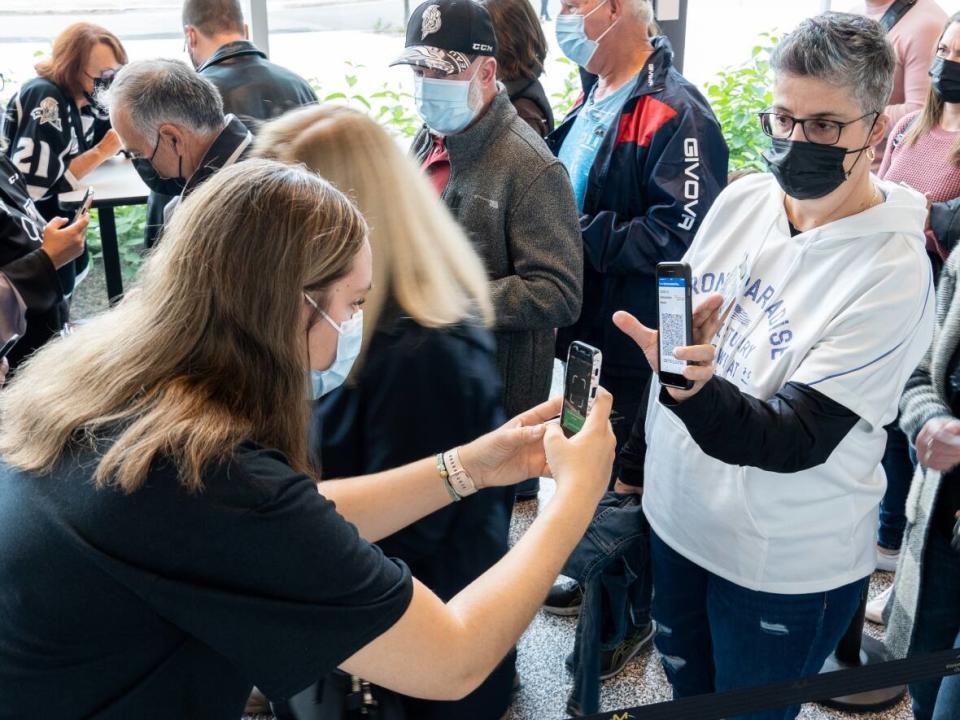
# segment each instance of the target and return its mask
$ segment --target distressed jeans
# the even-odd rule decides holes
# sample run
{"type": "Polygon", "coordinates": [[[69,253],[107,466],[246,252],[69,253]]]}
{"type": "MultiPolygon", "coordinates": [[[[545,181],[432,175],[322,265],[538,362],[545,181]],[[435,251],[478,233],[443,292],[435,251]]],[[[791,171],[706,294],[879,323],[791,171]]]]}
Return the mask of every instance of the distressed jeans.
{"type": "MultiPolygon", "coordinates": [[[[775,594],[750,590],[714,575],[675,552],[651,531],[651,554],[654,590],[652,613],[657,625],[656,645],[676,699],[705,694],[792,680],[817,674],[846,631],[855,614],[869,578],[826,592],[796,595],[775,594]]],[[[745,720],[793,720],[801,710],[799,705],[740,716],[745,720]]]]}

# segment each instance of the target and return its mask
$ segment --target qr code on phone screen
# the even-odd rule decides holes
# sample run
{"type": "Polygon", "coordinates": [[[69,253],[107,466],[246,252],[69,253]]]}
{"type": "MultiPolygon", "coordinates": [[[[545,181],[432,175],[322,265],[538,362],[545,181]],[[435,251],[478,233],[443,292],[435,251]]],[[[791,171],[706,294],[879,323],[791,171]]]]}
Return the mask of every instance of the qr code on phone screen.
{"type": "Polygon", "coordinates": [[[661,314],[661,321],[660,329],[661,337],[661,344],[664,356],[671,357],[675,348],[686,346],[686,337],[684,327],[683,316],[676,314],[661,314]]]}

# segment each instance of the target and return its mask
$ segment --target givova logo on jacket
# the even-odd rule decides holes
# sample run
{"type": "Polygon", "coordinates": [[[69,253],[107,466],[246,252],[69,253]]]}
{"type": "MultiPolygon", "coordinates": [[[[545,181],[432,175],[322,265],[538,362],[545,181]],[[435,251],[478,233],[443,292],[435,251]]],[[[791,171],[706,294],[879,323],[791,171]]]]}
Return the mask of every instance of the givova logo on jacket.
{"type": "Polygon", "coordinates": [[[700,193],[700,176],[698,172],[700,167],[700,161],[699,144],[697,138],[685,138],[684,143],[684,159],[685,167],[684,174],[686,178],[683,187],[683,197],[685,201],[682,220],[677,224],[682,230],[692,230],[697,220],[698,216],[696,209],[699,203],[700,193]]]}

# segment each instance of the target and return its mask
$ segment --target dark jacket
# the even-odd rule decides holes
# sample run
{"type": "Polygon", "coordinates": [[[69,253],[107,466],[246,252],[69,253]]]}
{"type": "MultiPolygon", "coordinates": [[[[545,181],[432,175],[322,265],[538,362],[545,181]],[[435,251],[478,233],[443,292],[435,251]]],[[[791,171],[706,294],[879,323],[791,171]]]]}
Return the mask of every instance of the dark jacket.
{"type": "Polygon", "coordinates": [[[26,306],[27,329],[23,336],[7,357],[14,368],[21,360],[59,332],[68,318],[68,309],[57,272],[50,258],[41,248],[45,222],[31,200],[25,180],[6,156],[0,155],[0,269],[12,283],[26,306]]]}
{"type": "Polygon", "coordinates": [[[934,203],[931,208],[930,220],[931,228],[937,242],[947,255],[953,252],[960,240],[960,197],[946,202],[934,203]]]}
{"type": "Polygon", "coordinates": [[[511,102],[517,111],[519,116],[533,128],[541,137],[545,137],[554,130],[555,124],[553,112],[545,92],[539,80],[522,78],[514,81],[507,81],[503,83],[511,102]]]}
{"type": "MultiPolygon", "coordinates": [[[[488,332],[475,326],[460,326],[442,330],[422,327],[411,319],[391,313],[379,323],[355,382],[331,393],[315,404],[311,445],[320,462],[324,479],[371,474],[397,467],[462,444],[496,428],[504,422],[493,340],[488,332]]],[[[446,602],[506,555],[513,488],[490,488],[450,505],[377,543],[387,556],[403,559],[415,576],[446,602]]],[[[409,718],[461,718],[469,720],[497,720],[505,712],[510,700],[515,658],[511,655],[478,690],[457,704],[406,699],[409,718]]]]}
{"type": "MultiPolygon", "coordinates": [[[[547,399],[552,376],[554,329],[574,323],[581,309],[582,258],[575,200],[567,172],[536,133],[517,114],[505,91],[500,91],[484,115],[467,131],[444,138],[451,162],[451,176],[442,198],[471,240],[487,269],[496,317],[497,362],[504,384],[504,405],[510,417],[547,399]]],[[[414,141],[412,151],[421,163],[433,149],[435,136],[424,127],[414,141]]]]}
{"type": "MultiPolygon", "coordinates": [[[[293,108],[318,102],[309,84],[295,73],[268,61],[266,54],[248,41],[238,41],[221,46],[197,71],[218,88],[223,101],[225,114],[233,114],[255,135],[261,122],[276,117],[293,108]]],[[[163,226],[163,209],[179,192],[178,184],[159,181],[151,168],[143,167],[141,175],[152,191],[148,203],[148,219],[145,231],[145,242],[150,248],[163,226]]]]}
{"type": "Polygon", "coordinates": [[[293,72],[270,62],[266,54],[249,41],[243,40],[226,44],[218,49],[198,70],[199,74],[208,79],[216,86],[222,96],[225,112],[234,114],[255,134],[261,121],[268,120],[279,116],[291,109],[319,102],[308,82],[293,72]]]}
{"type": "MultiPolygon", "coordinates": [[[[224,128],[207,151],[193,175],[185,182],[179,195],[172,197],[163,209],[162,218],[163,224],[167,223],[182,201],[205,181],[219,170],[242,160],[249,153],[253,140],[252,134],[241,121],[231,115],[227,115],[224,128]]],[[[155,172],[147,159],[134,160],[134,165],[143,177],[155,172]]]]}
{"type": "MultiPolygon", "coordinates": [[[[603,350],[603,372],[621,376],[645,377],[651,371],[641,351],[632,340],[612,325],[613,312],[626,309],[647,325],[657,327],[657,298],[654,277],[658,262],[681,260],[708,210],[726,183],[728,150],[716,117],[702,94],[672,66],[672,51],[666,38],[654,38],[654,51],[622,110],[616,132],[606,134],[589,177],[580,223],[585,257],[583,307],[579,322],[558,334],[557,356],[565,360],[569,342],[580,339],[603,350]]],[[[585,94],[547,142],[557,155],[591,87],[585,87],[585,94]]]]}
{"type": "Polygon", "coordinates": [[[650,588],[651,574],[649,564],[649,527],[641,506],[641,497],[635,494],[621,495],[609,491],[600,502],[590,526],[564,566],[563,573],[579,582],[583,588],[584,595],[576,630],[573,658],[574,685],[568,700],[567,711],[575,716],[599,712],[600,652],[603,647],[613,647],[625,636],[630,617],[649,617],[650,588]]]}

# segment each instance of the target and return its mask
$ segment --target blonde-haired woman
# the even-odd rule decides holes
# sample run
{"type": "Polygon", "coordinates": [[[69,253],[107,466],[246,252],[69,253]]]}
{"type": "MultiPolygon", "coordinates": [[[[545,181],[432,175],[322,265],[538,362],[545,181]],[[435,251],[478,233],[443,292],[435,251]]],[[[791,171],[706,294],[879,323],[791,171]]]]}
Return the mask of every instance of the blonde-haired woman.
{"type": "MultiPolygon", "coordinates": [[[[583,531],[604,488],[613,456],[609,394],[603,393],[584,431],[571,441],[540,423],[559,409],[550,402],[458,450],[377,475],[324,483],[319,494],[306,449],[310,387],[334,382],[331,372],[350,364],[359,311],[372,279],[371,254],[362,217],[343,195],[303,168],[258,160],[240,163],[217,173],[184,203],[143,273],[139,295],[34,354],[0,399],[0,697],[21,715],[53,720],[88,716],[238,718],[253,684],[275,699],[293,695],[336,666],[402,693],[451,700],[473,691],[512,648],[583,531]],[[506,558],[446,604],[371,544],[477,488],[507,485],[545,468],[547,459],[559,486],[554,501],[506,558]]],[[[436,397],[421,401],[444,411],[436,397]]]]}
{"type": "MultiPolygon", "coordinates": [[[[492,430],[503,422],[500,385],[492,335],[483,327],[493,320],[486,273],[474,249],[414,164],[381,127],[364,115],[342,106],[328,105],[297,109],[263,128],[253,154],[306,165],[351,197],[368,220],[374,259],[373,287],[364,306],[366,354],[345,387],[321,399],[315,406],[312,442],[326,477],[351,477],[396,467],[492,430]]],[[[513,487],[482,493],[440,510],[378,543],[385,554],[406,561],[412,572],[444,601],[453,597],[506,554],[513,487]]],[[[465,720],[499,719],[509,706],[516,661],[512,652],[475,693],[457,703],[403,699],[408,716],[424,720],[456,717],[465,720]]]]}

